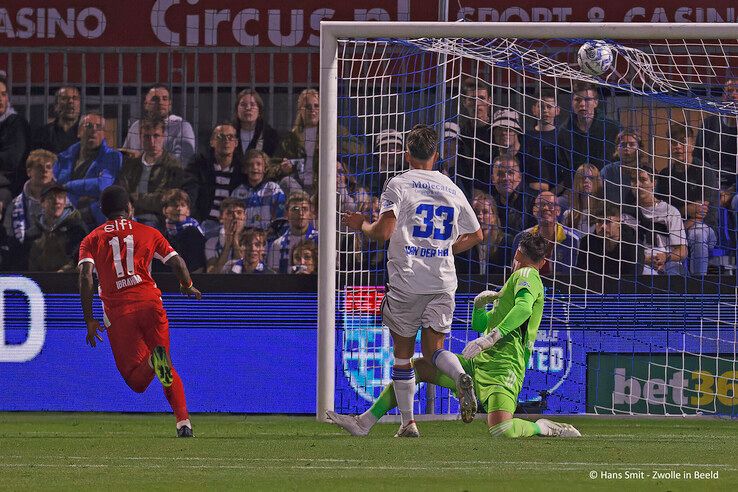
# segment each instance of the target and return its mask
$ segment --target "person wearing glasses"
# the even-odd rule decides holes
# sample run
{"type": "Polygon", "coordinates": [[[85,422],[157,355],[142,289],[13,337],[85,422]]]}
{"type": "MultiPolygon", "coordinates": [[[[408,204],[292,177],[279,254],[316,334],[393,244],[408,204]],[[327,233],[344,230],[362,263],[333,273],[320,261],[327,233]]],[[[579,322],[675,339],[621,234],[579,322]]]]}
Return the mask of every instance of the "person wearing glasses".
{"type": "Polygon", "coordinates": [[[289,273],[292,266],[291,250],[302,240],[318,241],[318,231],[314,225],[314,212],[309,195],[303,191],[293,191],[288,197],[286,206],[288,223],[287,231],[273,242],[270,246],[267,258],[267,264],[269,268],[279,273],[289,273]]]}
{"type": "Polygon", "coordinates": [[[279,144],[279,136],[277,131],[264,120],[264,103],[260,94],[255,89],[244,89],[238,93],[236,100],[235,113],[232,121],[239,137],[237,151],[244,155],[250,150],[262,151],[271,157],[276,151],[279,144]]]}
{"type": "MultiPolygon", "coordinates": [[[[171,93],[167,87],[158,83],[150,88],[146,94],[143,106],[143,118],[159,117],[165,120],[165,149],[183,163],[188,163],[195,155],[196,145],[194,133],[191,124],[181,117],[171,113],[172,105],[171,93]]],[[[139,154],[143,149],[141,126],[141,120],[135,120],[130,127],[123,147],[134,155],[139,154]]]]}
{"type": "Polygon", "coordinates": [[[533,234],[540,234],[553,245],[547,256],[548,260],[539,272],[551,276],[571,273],[571,267],[577,264],[577,256],[579,244],[579,238],[574,230],[558,222],[557,218],[560,214],[560,207],[554,194],[548,191],[543,191],[535,198],[533,206],[533,214],[538,224],[517,235],[514,240],[512,250],[516,251],[521,240],[526,232],[533,234]]]}
{"type": "Polygon", "coordinates": [[[209,237],[210,232],[217,231],[220,225],[220,214],[221,202],[230,195],[242,182],[241,162],[243,156],[236,152],[238,137],[235,127],[230,123],[224,123],[215,127],[211,135],[209,149],[199,154],[187,167],[189,177],[183,187],[190,196],[193,204],[192,215],[201,223],[206,236],[209,237]]]}
{"type": "Polygon", "coordinates": [[[91,229],[103,223],[106,219],[100,208],[99,198],[103,190],[114,184],[121,170],[122,164],[122,153],[108,146],[105,139],[105,119],[100,113],[91,112],[84,115],[80,122],[78,136],[80,141],[60,154],[53,170],[54,177],[57,183],[65,187],[70,201],[80,212],[87,226],[91,229]]]}
{"type": "MultiPolygon", "coordinates": [[[[286,194],[296,190],[302,190],[311,194],[317,191],[318,177],[318,166],[320,99],[318,91],[314,89],[305,89],[299,94],[297,103],[298,111],[292,130],[281,142],[274,156],[283,159],[270,167],[268,174],[268,179],[277,181],[286,194]]],[[[338,124],[337,131],[338,145],[337,158],[351,167],[350,157],[363,156],[364,148],[355,137],[351,136],[347,129],[338,124]]]]}
{"type": "Polygon", "coordinates": [[[44,149],[57,154],[67,149],[78,141],[78,132],[80,119],[81,99],[79,90],[72,86],[62,86],[55,92],[55,101],[53,109],[53,120],[39,129],[34,133],[32,147],[34,149],[44,149]]]}

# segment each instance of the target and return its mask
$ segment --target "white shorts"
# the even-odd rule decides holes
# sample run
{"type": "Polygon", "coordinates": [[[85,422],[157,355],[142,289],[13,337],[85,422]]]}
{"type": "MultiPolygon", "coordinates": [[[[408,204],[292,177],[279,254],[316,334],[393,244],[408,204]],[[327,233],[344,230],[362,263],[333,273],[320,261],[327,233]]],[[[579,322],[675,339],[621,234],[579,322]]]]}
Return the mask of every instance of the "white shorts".
{"type": "Polygon", "coordinates": [[[439,333],[450,333],[455,305],[454,292],[450,292],[435,294],[415,294],[399,292],[388,288],[382,302],[381,311],[384,325],[388,327],[392,332],[407,338],[416,336],[418,330],[422,328],[430,328],[439,333]]]}

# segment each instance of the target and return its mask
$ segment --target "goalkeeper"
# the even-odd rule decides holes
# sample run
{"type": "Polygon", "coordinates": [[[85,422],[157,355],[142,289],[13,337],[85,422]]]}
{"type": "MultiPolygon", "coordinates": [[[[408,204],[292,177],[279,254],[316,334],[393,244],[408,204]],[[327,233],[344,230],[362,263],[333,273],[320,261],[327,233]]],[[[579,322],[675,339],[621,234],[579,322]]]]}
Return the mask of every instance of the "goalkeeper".
{"type": "MultiPolygon", "coordinates": [[[[580,433],[572,426],[543,419],[533,422],[513,417],[528,362],[542,316],[544,301],[544,291],[539,272],[546,260],[548,241],[538,234],[524,233],[513,260],[513,273],[499,292],[484,291],[475,298],[471,328],[484,335],[469,342],[458,357],[466,373],[472,376],[477,394],[487,414],[487,422],[491,436],[517,437],[544,436],[579,437],[580,433]],[[486,312],[486,305],[495,302],[493,310],[486,312]]],[[[360,416],[341,415],[328,411],[328,418],[354,435],[366,435],[374,424],[385,414],[397,405],[392,384],[390,383],[370,409],[360,416]]],[[[439,372],[426,358],[413,359],[416,377],[420,380],[455,390],[455,381],[439,372]]]]}

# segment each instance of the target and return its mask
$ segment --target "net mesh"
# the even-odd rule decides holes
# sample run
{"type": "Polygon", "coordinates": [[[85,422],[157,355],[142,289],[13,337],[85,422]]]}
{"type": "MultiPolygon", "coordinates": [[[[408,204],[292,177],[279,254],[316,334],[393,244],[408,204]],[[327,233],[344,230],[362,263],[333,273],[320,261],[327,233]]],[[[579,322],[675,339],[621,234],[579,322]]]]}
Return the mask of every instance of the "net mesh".
{"type": "MultiPolygon", "coordinates": [[[[432,125],[442,137],[438,168],[458,184],[473,205],[485,233],[483,244],[456,259],[459,284],[455,317],[447,347],[457,353],[477,333],[470,331],[471,301],[480,290],[500,287],[509,275],[518,232],[532,228],[553,232],[557,244],[542,276],[547,287],[545,312],[520,398],[520,411],[662,414],[715,414],[735,416],[734,388],[736,377],[735,203],[738,97],[738,47],[736,40],[605,40],[614,55],[613,67],[598,77],[582,72],[576,54],[585,39],[425,39],[339,40],[338,102],[339,139],[362,139],[370,151],[361,155],[339,155],[338,202],[337,319],[336,410],[345,413],[363,412],[389,381],[392,343],[379,314],[386,279],[384,246],[339,226],[339,214],[358,210],[376,220],[384,182],[405,169],[402,135],[418,123],[432,125]]],[[[459,407],[448,390],[427,386],[417,393],[417,412],[453,416],[459,407]]]]}

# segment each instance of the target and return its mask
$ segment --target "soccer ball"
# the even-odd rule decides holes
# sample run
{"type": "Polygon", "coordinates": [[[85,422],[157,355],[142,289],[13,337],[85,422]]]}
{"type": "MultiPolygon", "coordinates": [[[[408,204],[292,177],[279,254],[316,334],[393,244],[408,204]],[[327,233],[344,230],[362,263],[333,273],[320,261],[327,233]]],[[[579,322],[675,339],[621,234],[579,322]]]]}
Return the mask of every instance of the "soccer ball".
{"type": "Polygon", "coordinates": [[[613,53],[610,47],[603,41],[597,40],[587,42],[580,47],[577,58],[579,66],[583,72],[590,75],[597,76],[602,74],[611,68],[613,61],[613,53]]]}

